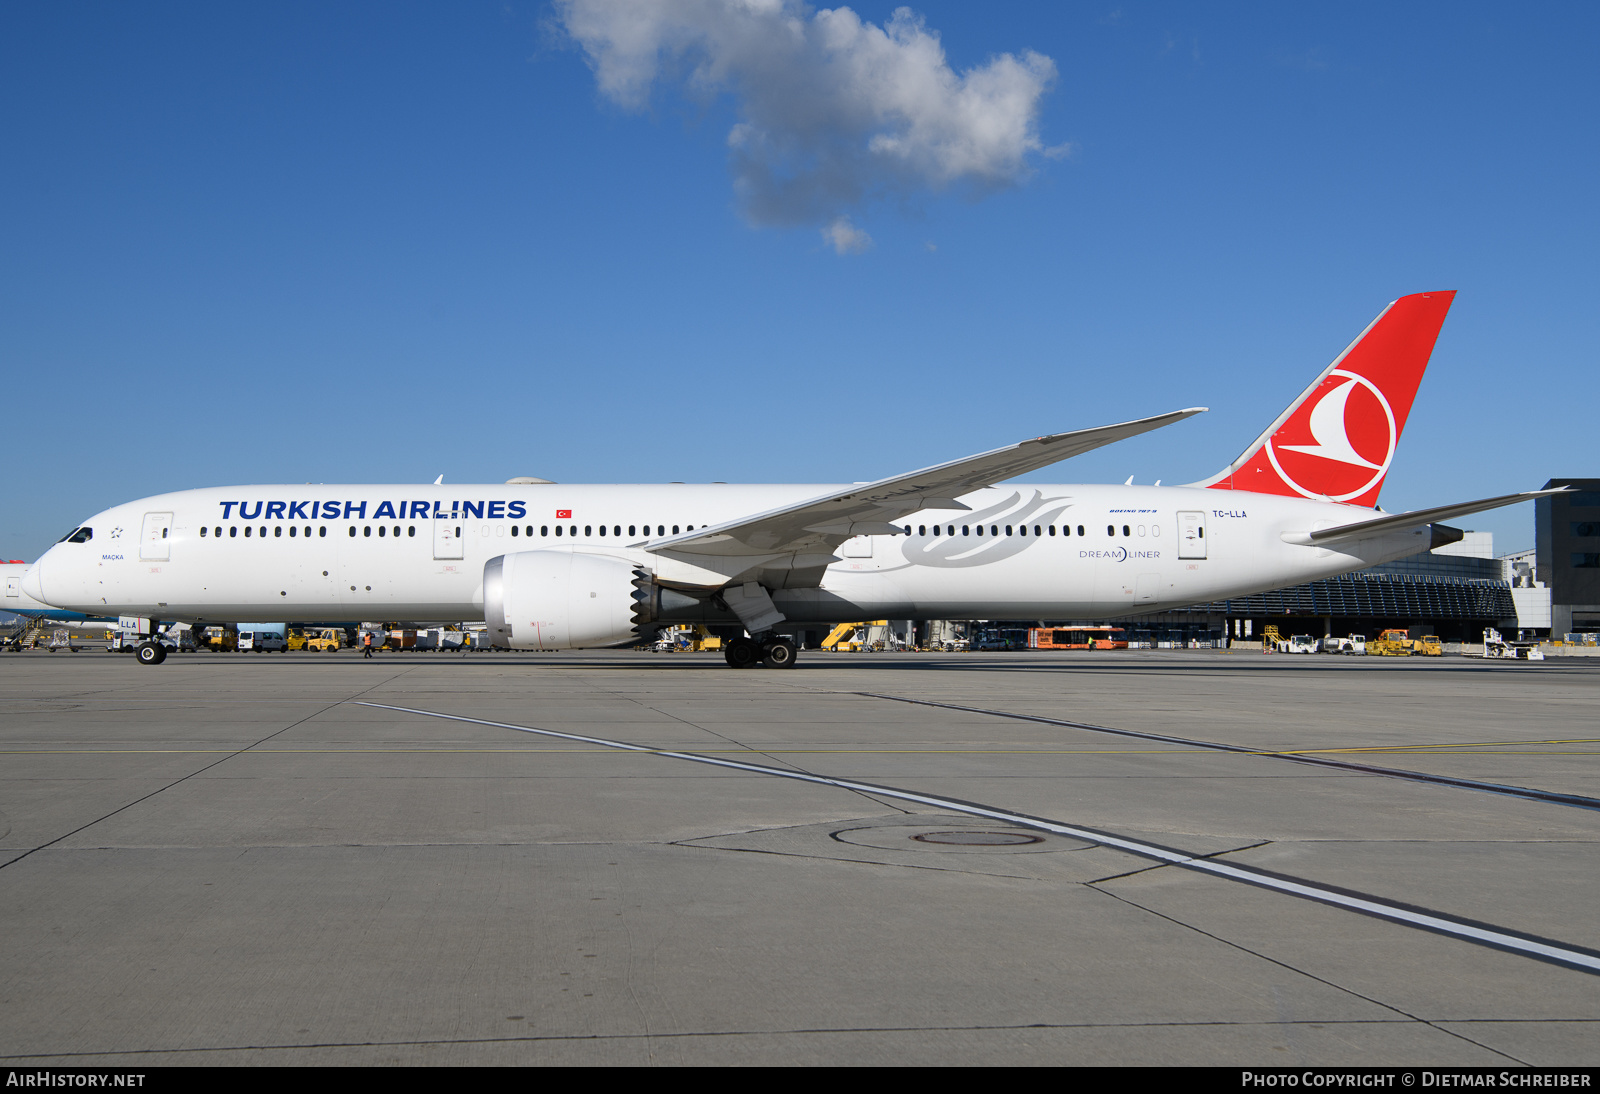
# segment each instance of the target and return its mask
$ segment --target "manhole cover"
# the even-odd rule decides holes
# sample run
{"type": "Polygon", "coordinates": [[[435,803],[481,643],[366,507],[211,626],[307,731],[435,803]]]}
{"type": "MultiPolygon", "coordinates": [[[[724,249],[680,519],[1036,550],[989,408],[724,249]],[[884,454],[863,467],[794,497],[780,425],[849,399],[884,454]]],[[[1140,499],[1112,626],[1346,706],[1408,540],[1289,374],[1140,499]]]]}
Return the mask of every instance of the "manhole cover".
{"type": "Polygon", "coordinates": [[[946,831],[918,833],[909,838],[925,843],[961,846],[1013,846],[1042,843],[1044,837],[1014,830],[1010,831],[946,831]]]}
{"type": "Polygon", "coordinates": [[[964,819],[957,817],[928,817],[908,816],[899,820],[834,830],[830,838],[839,842],[894,852],[924,852],[942,854],[1026,854],[1081,850],[1095,846],[1089,842],[1059,835],[1006,827],[976,828],[961,827],[964,819]]]}

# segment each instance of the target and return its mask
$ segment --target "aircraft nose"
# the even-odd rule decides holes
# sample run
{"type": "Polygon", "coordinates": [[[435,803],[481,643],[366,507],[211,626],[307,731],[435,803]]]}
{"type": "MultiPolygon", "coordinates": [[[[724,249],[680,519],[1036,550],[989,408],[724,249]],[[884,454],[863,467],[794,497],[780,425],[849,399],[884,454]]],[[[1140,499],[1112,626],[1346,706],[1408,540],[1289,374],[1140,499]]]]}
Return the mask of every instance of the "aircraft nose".
{"type": "Polygon", "coordinates": [[[25,572],[21,584],[21,590],[27,596],[41,603],[49,603],[44,591],[42,571],[50,552],[47,552],[25,572]]]}

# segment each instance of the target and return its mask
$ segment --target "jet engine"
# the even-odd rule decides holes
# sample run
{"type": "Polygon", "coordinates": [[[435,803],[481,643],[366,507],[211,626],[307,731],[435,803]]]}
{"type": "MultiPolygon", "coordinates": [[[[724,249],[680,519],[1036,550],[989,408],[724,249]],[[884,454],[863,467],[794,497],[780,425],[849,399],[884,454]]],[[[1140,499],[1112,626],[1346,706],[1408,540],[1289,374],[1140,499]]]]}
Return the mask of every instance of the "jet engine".
{"type": "Polygon", "coordinates": [[[484,610],[491,642],[497,648],[547,650],[597,648],[619,645],[652,636],[654,624],[666,610],[698,605],[697,599],[656,585],[650,572],[630,560],[614,556],[557,550],[537,550],[503,555],[490,560],[484,570],[484,610]]]}

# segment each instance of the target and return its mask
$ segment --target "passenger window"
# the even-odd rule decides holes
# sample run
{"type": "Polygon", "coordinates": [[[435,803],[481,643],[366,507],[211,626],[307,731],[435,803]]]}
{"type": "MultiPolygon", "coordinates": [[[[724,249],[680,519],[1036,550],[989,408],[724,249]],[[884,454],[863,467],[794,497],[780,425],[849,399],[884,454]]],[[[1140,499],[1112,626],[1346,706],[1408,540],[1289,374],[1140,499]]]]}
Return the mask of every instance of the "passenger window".
{"type": "Polygon", "coordinates": [[[629,536],[633,536],[637,534],[636,531],[636,525],[629,525],[628,532],[629,536]]]}
{"type": "Polygon", "coordinates": [[[246,538],[250,538],[252,530],[250,526],[246,526],[244,530],[245,536],[246,538]]]}
{"type": "Polygon", "coordinates": [[[384,537],[386,534],[386,530],[383,526],[379,526],[378,530],[378,534],[380,538],[384,537]]]}
{"type": "Polygon", "coordinates": [[[970,526],[962,526],[962,535],[967,537],[970,533],[970,526]]]}
{"type": "Polygon", "coordinates": [[[519,534],[519,530],[518,526],[511,526],[511,535],[516,538],[519,534]]]}
{"type": "Polygon", "coordinates": [[[354,538],[357,534],[357,530],[355,526],[349,526],[349,537],[354,538]]]}
{"type": "Polygon", "coordinates": [[[563,534],[563,526],[557,525],[555,528],[555,534],[559,539],[563,534]]]}
{"type": "Polygon", "coordinates": [[[1006,528],[1006,536],[1013,536],[1013,526],[1007,525],[1006,528]]]}
{"type": "Polygon", "coordinates": [[[548,526],[541,526],[540,531],[541,538],[548,535],[548,526]]]}
{"type": "Polygon", "coordinates": [[[620,525],[614,527],[614,535],[618,536],[622,535],[622,530],[620,525]]]}
{"type": "Polygon", "coordinates": [[[665,535],[665,526],[661,525],[657,525],[657,536],[665,535]]]}
{"type": "Polygon", "coordinates": [[[297,530],[295,526],[289,526],[289,534],[292,539],[297,535],[297,530]]]}
{"type": "Polygon", "coordinates": [[[363,526],[363,536],[370,538],[372,529],[371,530],[371,526],[363,526]]]}
{"type": "Polygon", "coordinates": [[[325,538],[327,531],[326,526],[319,526],[319,538],[325,538]]]}
{"type": "Polygon", "coordinates": [[[1085,535],[1085,531],[1084,526],[1079,525],[1076,530],[1076,534],[1081,537],[1081,536],[1085,535]]]}
{"type": "Polygon", "coordinates": [[[1128,537],[1130,534],[1130,527],[1127,525],[1122,525],[1122,533],[1124,537],[1128,537]]]}
{"type": "Polygon", "coordinates": [[[230,538],[237,538],[238,530],[237,526],[229,526],[229,534],[230,538]]]}
{"type": "Polygon", "coordinates": [[[680,532],[679,526],[675,525],[672,528],[672,534],[676,535],[681,533],[680,532]]]}
{"type": "Polygon", "coordinates": [[[592,526],[584,526],[584,535],[588,537],[592,536],[592,526]]]}
{"type": "Polygon", "coordinates": [[[206,527],[202,526],[200,529],[200,535],[203,539],[207,536],[208,530],[206,527]]]}
{"type": "Polygon", "coordinates": [[[980,526],[976,526],[977,535],[981,537],[985,534],[984,531],[983,526],[979,525],[980,526]]]}
{"type": "MultiPolygon", "coordinates": [[[[918,533],[919,537],[924,537],[927,535],[926,530],[926,526],[918,525],[918,533]]],[[[909,528],[908,533],[909,535],[909,528]]]]}
{"type": "Polygon", "coordinates": [[[1115,527],[1112,525],[1107,525],[1107,532],[1108,536],[1115,536],[1115,527]]]}
{"type": "Polygon", "coordinates": [[[392,532],[393,536],[397,538],[400,536],[401,532],[400,526],[394,526],[392,532]]]}
{"type": "Polygon", "coordinates": [[[1049,526],[1049,535],[1053,537],[1057,534],[1056,526],[1052,525],[1053,526],[1049,526]]]}

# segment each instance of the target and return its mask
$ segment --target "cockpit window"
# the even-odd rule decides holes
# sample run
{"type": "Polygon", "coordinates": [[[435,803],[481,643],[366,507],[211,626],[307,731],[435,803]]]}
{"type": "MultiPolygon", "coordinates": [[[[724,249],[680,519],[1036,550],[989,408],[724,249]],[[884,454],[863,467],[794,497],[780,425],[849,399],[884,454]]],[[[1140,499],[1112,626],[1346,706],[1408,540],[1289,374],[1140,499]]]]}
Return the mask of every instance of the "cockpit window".
{"type": "Polygon", "coordinates": [[[93,531],[91,527],[80,527],[75,529],[63,536],[59,542],[84,543],[92,539],[93,531]]]}

